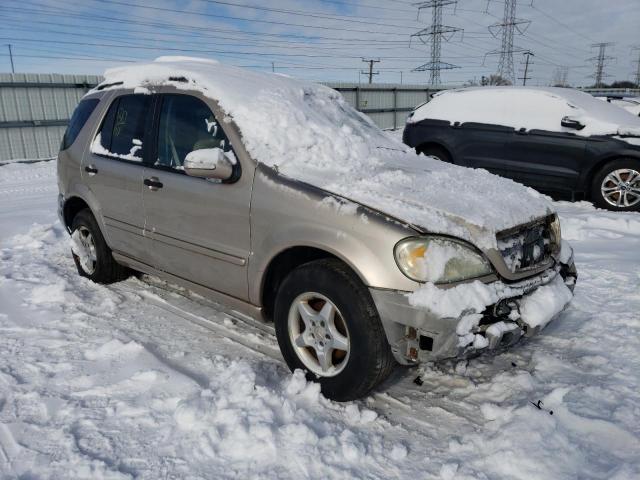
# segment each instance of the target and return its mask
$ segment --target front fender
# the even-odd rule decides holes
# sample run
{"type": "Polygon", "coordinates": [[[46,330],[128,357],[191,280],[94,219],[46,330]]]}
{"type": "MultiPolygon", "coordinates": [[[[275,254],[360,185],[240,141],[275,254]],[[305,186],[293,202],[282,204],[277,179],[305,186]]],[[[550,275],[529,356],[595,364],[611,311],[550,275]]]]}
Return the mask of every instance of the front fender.
{"type": "Polygon", "coordinates": [[[297,181],[285,178],[264,167],[260,167],[256,175],[252,203],[252,252],[249,262],[248,276],[249,280],[249,296],[252,303],[260,304],[263,278],[271,262],[279,253],[294,247],[311,247],[325,251],[339,258],[352,268],[366,286],[411,291],[419,285],[404,276],[395,263],[393,248],[400,239],[417,234],[414,229],[374,210],[297,181]]]}

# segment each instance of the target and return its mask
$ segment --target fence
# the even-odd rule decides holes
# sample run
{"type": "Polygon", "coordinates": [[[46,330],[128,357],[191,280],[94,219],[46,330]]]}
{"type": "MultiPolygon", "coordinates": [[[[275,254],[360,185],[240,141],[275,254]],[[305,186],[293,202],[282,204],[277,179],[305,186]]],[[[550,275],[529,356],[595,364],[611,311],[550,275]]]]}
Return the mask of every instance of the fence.
{"type": "Polygon", "coordinates": [[[35,74],[0,74],[0,161],[23,159],[49,158],[56,155],[68,120],[79,100],[91,87],[100,81],[100,76],[82,75],[35,74]]]}
{"type": "MultiPolygon", "coordinates": [[[[50,158],[56,155],[68,120],[81,97],[91,88],[101,81],[101,77],[92,75],[25,74],[0,74],[0,162],[19,159],[29,159],[50,158]]],[[[378,126],[385,129],[401,127],[410,111],[416,106],[429,100],[431,94],[438,90],[421,85],[383,84],[324,83],[339,91],[352,106],[371,117],[378,126]]],[[[585,89],[588,93],[640,95],[640,89],[585,89]]]]}

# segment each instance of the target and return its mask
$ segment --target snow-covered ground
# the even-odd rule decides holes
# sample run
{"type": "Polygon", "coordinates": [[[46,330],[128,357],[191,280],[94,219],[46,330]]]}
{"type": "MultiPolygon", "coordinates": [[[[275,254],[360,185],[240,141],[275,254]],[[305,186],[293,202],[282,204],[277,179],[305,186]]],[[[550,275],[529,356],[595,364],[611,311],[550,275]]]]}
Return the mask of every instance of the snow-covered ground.
{"type": "Polygon", "coordinates": [[[282,478],[619,479],[640,479],[640,214],[597,211],[589,203],[556,203],[563,221],[563,236],[573,244],[580,276],[573,305],[539,335],[508,350],[470,360],[423,367],[422,371],[400,368],[373,396],[360,402],[337,404],[320,397],[317,386],[307,383],[299,372],[292,376],[281,361],[271,327],[237,317],[188,292],[180,291],[153,278],[131,279],[109,287],[95,285],[77,275],[69,253],[69,240],[56,218],[55,162],[0,165],[0,478],[282,478]],[[412,382],[420,372],[423,384],[412,382]]]}

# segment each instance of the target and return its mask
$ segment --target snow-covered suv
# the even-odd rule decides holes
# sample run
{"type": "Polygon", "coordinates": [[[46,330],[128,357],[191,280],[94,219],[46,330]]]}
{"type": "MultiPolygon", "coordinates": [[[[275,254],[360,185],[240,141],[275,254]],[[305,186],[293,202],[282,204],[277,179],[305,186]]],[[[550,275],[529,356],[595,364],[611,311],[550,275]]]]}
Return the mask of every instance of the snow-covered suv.
{"type": "Polygon", "coordinates": [[[640,211],[640,117],[574,89],[547,87],[509,87],[478,87],[443,91],[435,95],[431,101],[417,108],[409,115],[403,135],[404,142],[421,153],[463,166],[487,169],[492,172],[545,191],[562,192],[589,198],[599,207],[620,211],[640,211]]]}
{"type": "Polygon", "coordinates": [[[537,192],[484,171],[462,168],[419,156],[383,132],[329,88],[271,74],[256,73],[206,60],[164,57],[148,64],[108,70],[105,81],[81,101],[68,129],[58,160],[60,217],[71,234],[73,256],[80,274],[100,283],[115,281],[126,276],[125,267],[163,277],[253,317],[273,321],[281,351],[290,369],[304,369],[330,399],[345,400],[364,396],[388,375],[396,361],[408,365],[515,343],[523,335],[535,334],[570,302],[576,275],[570,246],[561,240],[559,220],[549,203],[537,192]]]}

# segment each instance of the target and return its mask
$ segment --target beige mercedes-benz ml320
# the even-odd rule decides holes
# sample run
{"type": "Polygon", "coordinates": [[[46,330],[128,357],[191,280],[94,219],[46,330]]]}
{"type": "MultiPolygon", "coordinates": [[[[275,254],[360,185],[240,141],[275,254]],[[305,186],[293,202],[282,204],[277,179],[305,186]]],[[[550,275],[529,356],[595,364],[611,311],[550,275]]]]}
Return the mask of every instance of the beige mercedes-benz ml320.
{"type": "Polygon", "coordinates": [[[454,357],[513,344],[522,337],[535,334],[562,311],[571,299],[576,277],[571,247],[561,239],[559,219],[545,198],[533,190],[481,170],[468,169],[418,155],[376,127],[332,89],[279,75],[259,73],[196,58],[162,57],[153,62],[108,70],[104,82],[86,95],[72,116],[58,158],[59,214],[71,236],[71,249],[79,274],[102,284],[124,279],[131,270],[155,275],[193,290],[231,308],[265,321],[273,321],[282,354],[290,369],[304,369],[330,399],[347,400],[364,396],[387,377],[396,362],[407,365],[454,357]]]}

